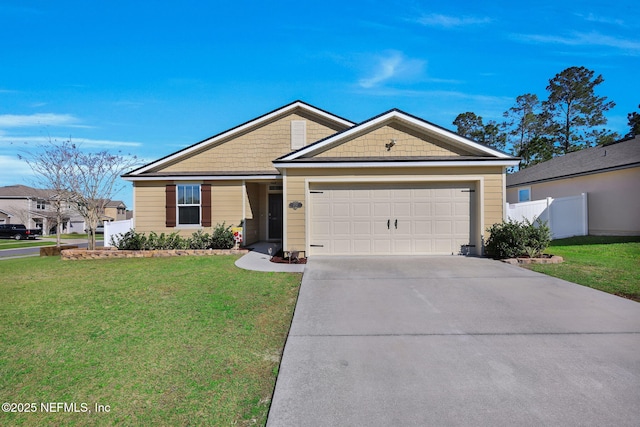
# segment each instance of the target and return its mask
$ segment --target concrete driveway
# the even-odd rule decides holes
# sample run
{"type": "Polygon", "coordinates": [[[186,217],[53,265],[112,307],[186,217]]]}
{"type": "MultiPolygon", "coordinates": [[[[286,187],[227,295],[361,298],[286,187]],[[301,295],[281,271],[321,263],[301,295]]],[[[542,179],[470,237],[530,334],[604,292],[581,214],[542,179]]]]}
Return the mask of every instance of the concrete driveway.
{"type": "Polygon", "coordinates": [[[638,426],[640,422],[640,304],[493,260],[458,257],[354,257],[343,259],[312,257],[306,268],[268,419],[267,426],[437,426],[462,425],[485,426],[545,425],[560,426],[638,426]]]}

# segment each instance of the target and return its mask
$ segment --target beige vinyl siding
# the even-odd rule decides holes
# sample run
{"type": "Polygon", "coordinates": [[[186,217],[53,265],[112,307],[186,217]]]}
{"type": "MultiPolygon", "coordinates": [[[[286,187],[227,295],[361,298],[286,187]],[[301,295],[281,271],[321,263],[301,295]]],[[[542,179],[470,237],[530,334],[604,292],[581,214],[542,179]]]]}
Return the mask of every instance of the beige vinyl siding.
{"type": "Polygon", "coordinates": [[[328,179],[337,181],[362,180],[369,182],[394,182],[394,180],[411,181],[413,177],[417,181],[431,180],[442,181],[457,180],[476,183],[476,199],[484,195],[484,208],[483,212],[478,212],[472,228],[476,234],[476,246],[481,245],[480,236],[487,237],[486,228],[502,221],[504,207],[502,194],[503,190],[503,169],[500,165],[490,167],[455,167],[415,168],[367,168],[346,170],[342,169],[287,169],[287,175],[285,193],[285,207],[295,200],[303,202],[303,207],[296,210],[287,207],[286,240],[287,248],[307,249],[305,220],[307,205],[305,198],[305,181],[324,180],[328,179]],[[483,187],[479,188],[480,182],[483,182],[483,187]]]}
{"type": "Polygon", "coordinates": [[[163,232],[170,233],[176,231],[172,228],[170,229],[165,227],[165,207],[166,201],[165,190],[167,182],[146,181],[142,182],[134,182],[135,189],[134,196],[135,196],[134,209],[135,228],[137,232],[143,232],[148,233],[152,231],[159,233],[163,232]]]}
{"type": "Polygon", "coordinates": [[[267,124],[230,139],[223,140],[199,153],[193,153],[165,167],[153,171],[156,172],[253,172],[263,172],[280,173],[273,167],[272,160],[291,152],[291,120],[306,120],[306,143],[311,143],[331,135],[344,128],[336,125],[323,122],[318,119],[299,112],[287,115],[267,124]]]}
{"type": "MultiPolygon", "coordinates": [[[[148,233],[152,231],[158,233],[172,233],[177,232],[183,236],[190,236],[194,231],[201,229],[210,233],[213,227],[206,228],[190,226],[166,227],[165,223],[166,185],[174,183],[166,181],[144,181],[135,183],[135,209],[134,214],[136,231],[148,233]]],[[[225,221],[227,225],[237,226],[242,218],[242,208],[243,194],[241,181],[231,181],[229,182],[211,182],[212,200],[212,227],[225,221]]]]}
{"type": "Polygon", "coordinates": [[[228,226],[239,226],[242,219],[244,194],[243,192],[242,181],[229,181],[227,182],[212,182],[212,225],[215,225],[224,223],[228,226]]]}
{"type": "Polygon", "coordinates": [[[347,141],[314,156],[323,158],[354,157],[387,157],[410,156],[451,156],[470,155],[467,151],[454,147],[449,143],[445,143],[431,136],[427,136],[422,133],[415,132],[409,128],[396,123],[392,123],[381,127],[347,141]],[[395,144],[389,149],[385,146],[393,140],[395,144]]]}
{"type": "Polygon", "coordinates": [[[504,213],[504,175],[500,173],[484,175],[484,207],[485,225],[482,231],[486,232],[486,228],[487,228],[496,223],[502,222],[504,213]]]}

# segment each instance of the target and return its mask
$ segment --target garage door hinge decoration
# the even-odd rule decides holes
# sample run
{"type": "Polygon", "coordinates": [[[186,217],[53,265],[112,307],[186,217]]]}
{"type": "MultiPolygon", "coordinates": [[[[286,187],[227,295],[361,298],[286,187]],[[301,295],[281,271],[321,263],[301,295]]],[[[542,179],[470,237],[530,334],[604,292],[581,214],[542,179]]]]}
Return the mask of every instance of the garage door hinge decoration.
{"type": "Polygon", "coordinates": [[[472,189],[467,189],[469,190],[461,190],[461,192],[468,192],[472,193],[476,191],[472,189]]]}
{"type": "Polygon", "coordinates": [[[310,194],[322,194],[325,192],[321,191],[310,191],[310,194]]]}
{"type": "Polygon", "coordinates": [[[317,245],[311,244],[310,247],[324,247],[324,245],[317,245]]]}

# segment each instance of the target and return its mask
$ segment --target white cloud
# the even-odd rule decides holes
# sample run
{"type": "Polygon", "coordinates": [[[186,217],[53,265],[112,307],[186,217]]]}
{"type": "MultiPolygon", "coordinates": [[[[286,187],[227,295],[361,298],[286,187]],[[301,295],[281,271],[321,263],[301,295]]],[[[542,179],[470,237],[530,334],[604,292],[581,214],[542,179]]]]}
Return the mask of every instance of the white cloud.
{"type": "Polygon", "coordinates": [[[72,115],[68,114],[40,113],[39,114],[25,115],[16,115],[10,114],[0,115],[0,127],[9,128],[20,127],[43,126],[78,126],[79,119],[72,115]]]}
{"type": "Polygon", "coordinates": [[[359,80],[359,85],[364,88],[370,88],[378,86],[387,81],[394,79],[409,79],[419,77],[423,74],[426,62],[421,60],[411,59],[406,58],[401,52],[392,51],[378,58],[370,76],[359,80]]]}
{"type": "Polygon", "coordinates": [[[384,88],[380,88],[373,91],[365,92],[369,95],[379,96],[410,97],[418,97],[428,99],[435,99],[451,101],[469,101],[485,105],[503,104],[512,102],[514,98],[503,96],[496,96],[477,94],[467,93],[459,91],[435,90],[414,90],[406,89],[384,88]]]}
{"type": "MultiPolygon", "coordinates": [[[[31,144],[44,144],[50,141],[66,141],[70,139],[69,137],[51,136],[12,136],[0,133],[0,144],[21,146],[26,143],[31,144]]],[[[109,149],[116,147],[139,147],[143,144],[139,142],[112,140],[107,140],[83,138],[76,138],[72,137],[70,141],[83,147],[95,147],[109,149]]]]}
{"type": "Polygon", "coordinates": [[[471,26],[482,25],[490,23],[494,20],[488,17],[460,16],[451,16],[439,14],[427,14],[429,15],[424,15],[417,19],[417,22],[425,26],[429,26],[445,28],[454,28],[471,26]]]}
{"type": "Polygon", "coordinates": [[[33,178],[33,172],[29,166],[24,162],[18,159],[17,155],[12,156],[6,155],[0,155],[0,186],[19,184],[26,184],[29,180],[33,178]]]}
{"type": "Polygon", "coordinates": [[[601,46],[615,48],[626,51],[632,55],[636,55],[640,54],[640,41],[624,39],[606,35],[596,32],[584,33],[576,32],[569,36],[562,36],[535,34],[518,34],[514,35],[515,39],[531,43],[555,44],[573,46],[601,46]]]}
{"type": "Polygon", "coordinates": [[[614,25],[621,26],[625,26],[625,22],[621,19],[614,18],[598,15],[593,14],[595,13],[590,13],[586,15],[582,14],[575,14],[589,22],[594,22],[614,25]]]}

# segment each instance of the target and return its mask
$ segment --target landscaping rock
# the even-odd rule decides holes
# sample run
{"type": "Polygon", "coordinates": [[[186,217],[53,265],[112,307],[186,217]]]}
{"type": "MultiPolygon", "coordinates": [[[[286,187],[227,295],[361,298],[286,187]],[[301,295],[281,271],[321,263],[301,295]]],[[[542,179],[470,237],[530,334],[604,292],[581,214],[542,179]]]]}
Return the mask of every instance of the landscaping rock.
{"type": "Polygon", "coordinates": [[[204,256],[227,255],[242,255],[249,251],[245,249],[220,249],[198,250],[152,250],[146,251],[118,250],[114,248],[105,249],[98,250],[72,249],[62,251],[61,255],[63,260],[105,259],[120,258],[142,258],[163,257],[186,256],[204,256]]]}
{"type": "Polygon", "coordinates": [[[79,247],[76,245],[63,245],[59,247],[55,246],[40,247],[40,256],[55,256],[60,255],[62,250],[72,249],[76,249],[79,247]]]}
{"type": "Polygon", "coordinates": [[[502,262],[508,263],[513,265],[532,264],[555,264],[564,262],[563,257],[552,255],[548,257],[536,258],[527,258],[529,257],[517,258],[503,259],[502,262]]]}

